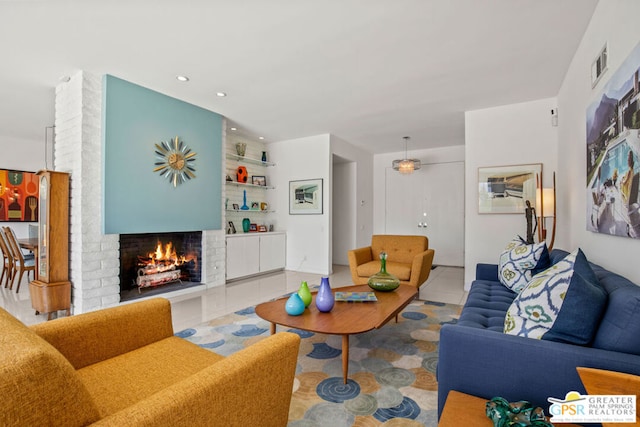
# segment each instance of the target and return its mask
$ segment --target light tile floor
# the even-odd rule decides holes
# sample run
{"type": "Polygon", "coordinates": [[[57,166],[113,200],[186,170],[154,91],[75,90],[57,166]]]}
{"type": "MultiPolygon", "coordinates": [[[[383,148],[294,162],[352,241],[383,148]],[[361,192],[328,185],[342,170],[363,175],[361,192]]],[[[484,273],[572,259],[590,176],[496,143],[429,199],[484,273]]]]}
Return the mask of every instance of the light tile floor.
{"type": "MultiPolygon", "coordinates": [[[[291,271],[283,271],[241,280],[205,290],[191,293],[173,294],[164,294],[172,303],[172,310],[174,329],[178,331],[226,314],[278,297],[290,292],[297,290],[303,280],[308,282],[309,286],[319,285],[322,275],[291,271]]],[[[432,271],[426,283],[420,287],[419,299],[455,304],[464,304],[468,293],[464,291],[464,268],[439,266],[432,271]]],[[[35,324],[46,320],[46,315],[36,315],[31,306],[28,281],[25,277],[19,293],[6,288],[0,288],[0,307],[4,308],[26,324],[35,324]]],[[[352,284],[348,266],[333,265],[333,273],[328,277],[332,287],[336,288],[352,284]]]]}

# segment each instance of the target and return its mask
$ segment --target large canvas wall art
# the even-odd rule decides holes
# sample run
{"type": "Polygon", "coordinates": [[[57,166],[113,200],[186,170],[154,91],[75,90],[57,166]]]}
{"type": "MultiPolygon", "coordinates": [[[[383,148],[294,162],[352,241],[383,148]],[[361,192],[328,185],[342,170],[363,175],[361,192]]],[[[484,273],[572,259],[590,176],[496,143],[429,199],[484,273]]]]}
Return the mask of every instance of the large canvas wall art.
{"type": "Polygon", "coordinates": [[[640,238],[640,215],[639,192],[640,166],[639,162],[640,148],[640,75],[640,45],[638,45],[595,96],[593,101],[588,107],[586,113],[586,165],[586,215],[587,231],[634,238],[640,238]]]}
{"type": "Polygon", "coordinates": [[[0,222],[38,222],[39,187],[39,178],[35,173],[22,171],[0,169],[0,222]]]}

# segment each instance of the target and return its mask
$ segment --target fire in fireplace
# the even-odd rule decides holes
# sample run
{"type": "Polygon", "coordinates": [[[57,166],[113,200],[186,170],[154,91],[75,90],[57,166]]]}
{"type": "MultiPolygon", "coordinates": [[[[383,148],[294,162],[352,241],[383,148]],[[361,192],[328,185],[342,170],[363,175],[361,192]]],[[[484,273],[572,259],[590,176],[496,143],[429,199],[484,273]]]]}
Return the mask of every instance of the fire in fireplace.
{"type": "Polygon", "coordinates": [[[163,245],[163,242],[158,241],[155,251],[150,253],[146,256],[138,256],[138,266],[136,284],[139,288],[144,288],[157,286],[183,280],[189,280],[189,271],[193,269],[193,265],[196,261],[193,254],[182,255],[178,256],[172,242],[163,245]]]}
{"type": "Polygon", "coordinates": [[[175,232],[168,233],[128,234],[120,236],[120,278],[121,300],[132,299],[132,291],[139,294],[146,289],[162,287],[168,291],[178,289],[186,285],[199,283],[201,279],[201,264],[202,232],[175,232]]]}

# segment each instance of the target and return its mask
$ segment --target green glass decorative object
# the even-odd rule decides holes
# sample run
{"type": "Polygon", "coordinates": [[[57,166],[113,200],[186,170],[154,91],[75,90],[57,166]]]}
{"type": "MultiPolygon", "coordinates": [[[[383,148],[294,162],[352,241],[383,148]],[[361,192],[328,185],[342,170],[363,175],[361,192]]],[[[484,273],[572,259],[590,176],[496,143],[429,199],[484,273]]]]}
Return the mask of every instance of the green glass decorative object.
{"type": "Polygon", "coordinates": [[[297,293],[300,297],[304,303],[305,307],[305,308],[309,306],[312,300],[312,296],[307,283],[306,281],[302,281],[301,285],[297,293]]]}
{"type": "Polygon", "coordinates": [[[398,288],[400,284],[399,278],[391,274],[386,271],[386,262],[387,256],[386,252],[381,252],[380,255],[381,264],[381,268],[379,272],[368,279],[368,286],[374,290],[384,292],[389,292],[394,290],[398,288]]]}

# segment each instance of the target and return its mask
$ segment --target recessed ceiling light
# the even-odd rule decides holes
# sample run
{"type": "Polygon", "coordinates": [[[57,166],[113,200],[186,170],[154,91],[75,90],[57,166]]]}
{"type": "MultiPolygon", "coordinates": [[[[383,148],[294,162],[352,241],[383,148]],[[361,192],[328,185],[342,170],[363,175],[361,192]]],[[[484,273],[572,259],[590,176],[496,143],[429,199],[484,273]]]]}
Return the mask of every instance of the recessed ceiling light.
{"type": "Polygon", "coordinates": [[[231,127],[230,130],[235,131],[238,129],[234,127],[231,127]]]}
{"type": "Polygon", "coordinates": [[[176,75],[176,79],[179,81],[184,82],[188,82],[189,80],[190,79],[186,76],[182,75],[178,75],[177,77],[176,75]]]}
{"type": "Polygon", "coordinates": [[[264,137],[260,136],[259,138],[260,140],[264,140],[264,137]]]}
{"type": "Polygon", "coordinates": [[[215,94],[219,97],[225,97],[228,95],[224,92],[218,92],[215,94]]]}

